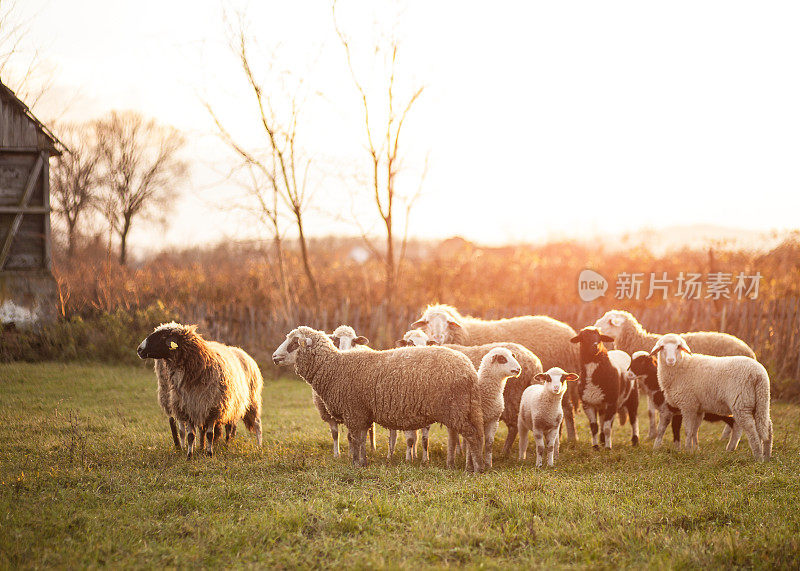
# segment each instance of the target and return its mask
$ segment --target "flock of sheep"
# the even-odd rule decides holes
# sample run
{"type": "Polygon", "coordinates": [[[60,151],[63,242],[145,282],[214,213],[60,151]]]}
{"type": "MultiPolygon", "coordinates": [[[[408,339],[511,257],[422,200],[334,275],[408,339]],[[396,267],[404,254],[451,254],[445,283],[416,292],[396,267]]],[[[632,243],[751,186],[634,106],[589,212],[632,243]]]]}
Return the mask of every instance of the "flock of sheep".
{"type": "MultiPolygon", "coordinates": [[[[350,453],[355,465],[367,464],[367,438],[375,451],[375,423],[389,429],[389,458],[393,455],[398,431],[405,431],[407,461],[416,457],[418,429],[422,431],[421,460],[428,461],[428,430],[436,422],[448,429],[447,466],[452,467],[463,449],[466,469],[479,473],[492,466],[493,443],[500,419],[509,427],[502,454],[507,455],[519,433],[519,459],[525,460],[530,431],[536,443],[536,466],[553,465],[558,456],[562,421],[569,439],[575,439],[574,414],[581,404],[590,423],[593,446],[611,448],[614,419],[630,423],[632,445],[639,444],[638,410],[640,389],[648,398],[649,436],[658,448],[670,423],[677,445],[683,423],[687,451],[697,447],[697,434],[701,420],[726,422],[727,450],[735,450],[743,431],[757,460],[768,460],[771,454],[770,385],[767,373],[746,342],[720,331],[660,335],[648,333],[630,313],[613,309],[577,334],[569,325],[546,316],[527,316],[488,321],[461,315],[453,306],[431,304],[391,350],[375,350],[349,326],[340,326],[331,334],[303,326],[293,329],[272,356],[277,365],[294,365],[296,372],[312,386],[312,399],[323,421],[330,426],[334,455],[339,456],[339,424],[346,424],[350,453]]],[[[174,444],[192,457],[198,433],[201,446],[210,456],[224,426],[227,439],[233,436],[240,419],[261,443],[260,417],[262,378],[256,363],[243,350],[203,339],[193,327],[172,322],[158,327],[138,346],[139,357],[155,359],[159,403],[169,418],[174,444]]]]}

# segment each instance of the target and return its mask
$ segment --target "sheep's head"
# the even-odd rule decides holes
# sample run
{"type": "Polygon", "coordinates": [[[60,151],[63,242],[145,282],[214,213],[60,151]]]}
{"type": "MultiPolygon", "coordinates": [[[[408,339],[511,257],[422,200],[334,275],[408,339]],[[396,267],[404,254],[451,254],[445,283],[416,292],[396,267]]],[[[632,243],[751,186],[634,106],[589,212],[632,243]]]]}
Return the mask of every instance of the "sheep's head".
{"type": "Polygon", "coordinates": [[[562,394],[567,390],[567,382],[579,380],[579,376],[574,373],[569,373],[558,367],[553,367],[546,372],[538,374],[533,378],[545,385],[545,390],[550,392],[555,395],[562,394]]]}
{"type": "Polygon", "coordinates": [[[449,306],[435,305],[427,308],[419,320],[411,324],[411,329],[420,329],[430,337],[436,344],[443,344],[452,342],[453,338],[453,333],[462,327],[457,318],[449,309],[449,306]]]}
{"type": "Polygon", "coordinates": [[[421,329],[412,329],[405,333],[402,339],[396,341],[396,347],[416,346],[439,345],[432,339],[421,329]]]}
{"type": "Polygon", "coordinates": [[[600,329],[603,333],[616,338],[621,332],[626,322],[631,321],[635,321],[635,319],[629,312],[620,310],[610,310],[595,322],[594,327],[600,329]]]}
{"type": "Polygon", "coordinates": [[[138,356],[143,359],[149,358],[160,359],[167,359],[174,358],[190,337],[196,334],[196,325],[187,326],[179,324],[175,322],[170,322],[159,326],[141,342],[137,349],[138,356]]]}
{"type": "MultiPolygon", "coordinates": [[[[646,383],[650,380],[654,379],[657,371],[657,357],[651,355],[645,351],[637,351],[631,356],[632,360],[627,373],[627,378],[646,383]]],[[[657,386],[648,388],[657,389],[657,386]]]]}
{"type": "Polygon", "coordinates": [[[571,338],[571,343],[580,343],[580,348],[581,358],[587,361],[591,361],[596,356],[605,351],[605,347],[603,346],[603,342],[613,342],[614,338],[601,332],[598,328],[589,326],[582,329],[575,337],[571,338]]]}
{"type": "Polygon", "coordinates": [[[332,349],[337,349],[330,337],[323,332],[306,326],[300,326],[287,334],[286,339],[275,351],[272,356],[273,362],[277,365],[291,365],[295,363],[298,353],[303,350],[321,344],[326,344],[332,349]]]}
{"type": "Polygon", "coordinates": [[[684,339],[676,334],[666,334],[659,338],[653,349],[649,355],[659,355],[667,366],[674,366],[683,358],[681,353],[684,352],[688,354],[692,353],[684,339]]]}
{"type": "Polygon", "coordinates": [[[369,341],[365,336],[357,336],[353,328],[346,325],[340,325],[329,336],[337,348],[343,351],[349,350],[353,348],[357,345],[368,345],[369,341]]]}
{"type": "Polygon", "coordinates": [[[509,349],[502,347],[497,347],[492,349],[482,358],[480,368],[482,371],[487,369],[498,375],[505,377],[516,377],[520,375],[521,371],[521,366],[514,355],[509,349]]]}

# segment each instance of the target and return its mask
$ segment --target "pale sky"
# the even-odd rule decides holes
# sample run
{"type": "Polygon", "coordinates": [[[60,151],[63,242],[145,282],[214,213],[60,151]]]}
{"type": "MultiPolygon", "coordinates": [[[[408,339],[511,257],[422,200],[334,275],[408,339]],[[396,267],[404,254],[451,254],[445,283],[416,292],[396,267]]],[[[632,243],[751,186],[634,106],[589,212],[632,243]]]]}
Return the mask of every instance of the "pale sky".
{"type": "MultiPolygon", "coordinates": [[[[382,10],[373,2],[340,0],[342,23],[363,57],[374,31],[395,21],[400,39],[399,91],[424,84],[427,88],[405,127],[403,188],[415,189],[427,154],[429,162],[422,195],[411,216],[410,235],[426,238],[463,237],[492,244],[706,223],[760,230],[797,228],[800,208],[800,5],[795,2],[479,2],[410,1],[382,10]]],[[[96,117],[111,109],[135,109],[186,131],[191,138],[192,179],[166,233],[144,223],[135,228],[133,242],[139,249],[259,235],[252,220],[218,206],[230,204],[239,191],[215,174],[231,163],[231,154],[217,141],[202,99],[210,101],[245,143],[262,146],[249,92],[226,43],[221,4],[216,1],[68,1],[26,0],[21,9],[32,16],[28,47],[35,45],[54,72],[55,87],[37,112],[46,121],[54,112],[74,121],[96,117]],[[63,101],[73,101],[62,114],[63,101]]],[[[362,226],[377,227],[373,210],[351,205],[356,173],[368,174],[359,102],[332,24],[330,2],[313,0],[232,3],[248,13],[249,27],[263,53],[274,53],[274,69],[288,69],[308,86],[300,142],[313,160],[310,179],[315,194],[308,220],[310,235],[357,232],[348,220],[355,210],[362,226]]],[[[276,105],[280,106],[280,86],[275,84],[276,105]]]]}

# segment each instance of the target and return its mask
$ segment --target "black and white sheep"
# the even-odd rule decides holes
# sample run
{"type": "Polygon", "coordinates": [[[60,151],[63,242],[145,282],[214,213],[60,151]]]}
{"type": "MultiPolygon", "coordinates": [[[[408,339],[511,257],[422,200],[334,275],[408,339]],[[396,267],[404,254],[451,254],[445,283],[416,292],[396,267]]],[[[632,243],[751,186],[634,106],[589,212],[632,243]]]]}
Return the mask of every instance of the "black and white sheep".
{"type": "Polygon", "coordinates": [[[604,443],[606,448],[612,448],[611,436],[614,417],[619,411],[620,421],[624,425],[626,415],[630,419],[632,433],[631,442],[636,447],[639,439],[638,416],[638,393],[634,379],[630,378],[627,373],[631,360],[627,353],[617,350],[608,351],[602,343],[614,341],[612,337],[603,334],[595,327],[585,327],[570,341],[580,344],[581,377],[578,383],[578,391],[590,424],[594,448],[598,446],[598,415],[602,430],[599,443],[604,443]]]}

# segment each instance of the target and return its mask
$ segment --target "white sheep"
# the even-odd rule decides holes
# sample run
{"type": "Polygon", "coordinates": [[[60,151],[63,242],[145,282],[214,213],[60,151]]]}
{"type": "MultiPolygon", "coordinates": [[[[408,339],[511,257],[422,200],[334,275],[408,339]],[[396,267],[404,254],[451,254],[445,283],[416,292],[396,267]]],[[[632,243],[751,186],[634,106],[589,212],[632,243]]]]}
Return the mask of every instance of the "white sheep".
{"type": "MultiPolygon", "coordinates": [[[[455,307],[441,304],[427,306],[420,319],[410,326],[421,329],[439,344],[480,345],[497,342],[510,342],[519,343],[534,353],[541,361],[542,366],[546,369],[556,366],[564,367],[570,370],[577,370],[579,364],[578,351],[569,341],[576,334],[573,328],[566,324],[547,316],[524,316],[495,320],[485,320],[461,315],[455,307]]],[[[564,421],[569,439],[575,440],[574,413],[577,408],[577,396],[572,390],[564,400],[564,421]]]]}
{"type": "MultiPolygon", "coordinates": [[[[351,326],[345,325],[339,325],[329,337],[340,350],[364,349],[368,349],[369,340],[365,337],[356,335],[355,331],[351,326]]],[[[333,443],[333,449],[334,457],[339,457],[340,453],[339,446],[339,426],[343,420],[333,417],[321,397],[312,389],[312,401],[319,413],[322,420],[329,425],[333,443]]],[[[368,429],[368,440],[372,451],[376,450],[374,425],[368,429]]]]}
{"type": "MultiPolygon", "coordinates": [[[[639,351],[645,351],[649,353],[662,334],[651,333],[646,331],[636,318],[629,312],[621,310],[610,310],[597,320],[594,326],[615,339],[614,344],[615,348],[626,352],[631,355],[639,351]]],[[[680,333],[681,337],[694,348],[694,352],[714,356],[733,356],[740,355],[756,359],[752,349],[742,340],[732,335],[720,332],[706,331],[680,333]]],[[[648,438],[652,439],[656,437],[657,412],[658,408],[648,394],[648,405],[649,427],[648,438]]],[[[730,429],[727,425],[722,436],[729,434],[730,429]]]]}
{"type": "Polygon", "coordinates": [[[658,354],[658,380],[668,404],[679,409],[682,415],[686,438],[684,446],[688,451],[699,446],[697,433],[705,412],[721,415],[732,415],[735,422],[734,432],[741,429],[746,434],[755,460],[767,460],[771,457],[773,429],[770,417],[770,381],[766,369],[754,359],[741,356],[716,357],[692,353],[686,340],[677,334],[668,334],[659,338],[650,354],[658,354]]]}
{"type": "MultiPolygon", "coordinates": [[[[484,442],[483,418],[477,372],[467,356],[444,347],[405,348],[382,351],[339,351],[325,333],[303,326],[292,330],[272,356],[277,365],[294,363],[297,373],[318,392],[333,415],[342,419],[347,427],[352,459],[355,465],[366,465],[365,437],[368,427],[374,422],[394,430],[415,430],[437,422],[462,435],[475,451],[482,451],[484,442]]],[[[483,471],[484,462],[482,454],[474,453],[472,462],[477,472],[483,471]]],[[[453,457],[448,453],[448,466],[453,466],[453,457]]]]}
{"type": "MultiPolygon", "coordinates": [[[[478,371],[478,387],[480,392],[484,431],[484,447],[483,454],[486,468],[492,468],[492,449],[495,436],[504,407],[504,398],[503,394],[507,379],[511,377],[517,377],[521,372],[521,366],[510,350],[504,347],[495,347],[485,354],[482,359],[478,371]]],[[[470,461],[470,448],[468,443],[465,443],[465,454],[468,470],[470,461]]],[[[455,446],[455,439],[451,437],[448,441],[450,445],[455,446]]]]}
{"type": "Polygon", "coordinates": [[[523,393],[520,404],[517,424],[519,433],[519,461],[525,461],[528,444],[528,432],[533,431],[534,439],[537,445],[536,466],[541,467],[544,454],[547,453],[547,465],[552,467],[559,454],[559,430],[563,418],[562,399],[566,391],[569,382],[578,380],[578,375],[574,373],[568,373],[559,367],[553,367],[544,373],[540,373],[535,376],[536,380],[545,384],[537,384],[527,387],[523,393]]]}

